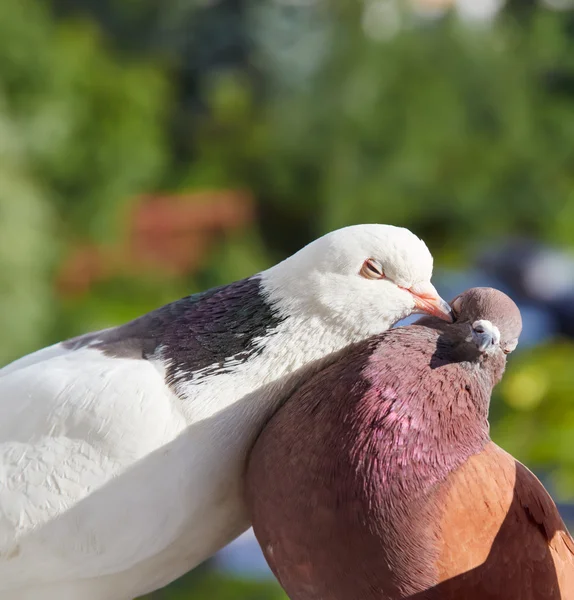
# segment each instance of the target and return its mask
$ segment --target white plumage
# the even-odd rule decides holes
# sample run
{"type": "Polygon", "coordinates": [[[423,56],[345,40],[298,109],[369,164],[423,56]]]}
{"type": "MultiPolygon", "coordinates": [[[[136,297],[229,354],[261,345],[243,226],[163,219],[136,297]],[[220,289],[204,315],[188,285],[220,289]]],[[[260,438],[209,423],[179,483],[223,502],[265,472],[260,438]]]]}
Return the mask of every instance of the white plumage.
{"type": "Polygon", "coordinates": [[[160,323],[152,321],[154,313],[129,329],[108,330],[73,342],[57,344],[20,359],[0,370],[0,599],[7,600],[128,600],[163,586],[206,559],[249,526],[242,499],[241,478],[245,455],[265,420],[307,372],[331,360],[330,354],[353,342],[389,328],[396,321],[418,310],[445,314],[448,310],[430,283],[433,261],[424,243],[407,230],[380,225],[362,225],[339,230],[317,240],[287,260],[253,278],[241,287],[258,298],[233,297],[219,305],[217,292],[209,299],[182,300],[165,310],[160,323]],[[364,260],[375,257],[385,268],[385,278],[369,281],[359,275],[364,260]],[[226,340],[243,340],[241,350],[230,351],[226,340]],[[228,334],[239,314],[242,320],[238,333],[228,334]],[[257,337],[250,328],[250,318],[259,325],[257,337]],[[265,308],[269,324],[260,316],[265,308]],[[199,348],[200,359],[189,348],[199,348]]]}

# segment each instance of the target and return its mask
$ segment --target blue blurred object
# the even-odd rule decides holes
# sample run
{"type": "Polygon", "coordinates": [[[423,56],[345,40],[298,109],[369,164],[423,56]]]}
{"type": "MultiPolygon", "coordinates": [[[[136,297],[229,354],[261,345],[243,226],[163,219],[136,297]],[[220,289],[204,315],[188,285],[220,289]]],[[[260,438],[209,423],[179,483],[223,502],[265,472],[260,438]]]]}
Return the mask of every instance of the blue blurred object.
{"type": "Polygon", "coordinates": [[[574,338],[574,254],[563,251],[526,239],[515,239],[501,244],[484,253],[478,260],[478,265],[485,273],[500,280],[510,291],[517,301],[531,304],[535,307],[549,313],[554,327],[551,333],[574,338]]]}
{"type": "Polygon", "coordinates": [[[260,579],[273,578],[273,574],[267,564],[256,539],[253,531],[251,528],[233,541],[219,552],[218,552],[213,561],[215,568],[228,573],[242,577],[260,579]]]}

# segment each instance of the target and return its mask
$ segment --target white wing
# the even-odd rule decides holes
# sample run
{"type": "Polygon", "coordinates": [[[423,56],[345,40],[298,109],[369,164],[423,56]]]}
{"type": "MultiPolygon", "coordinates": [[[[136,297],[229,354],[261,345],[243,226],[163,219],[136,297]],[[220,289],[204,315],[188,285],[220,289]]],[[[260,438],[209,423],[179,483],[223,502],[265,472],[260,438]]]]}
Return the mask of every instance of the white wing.
{"type": "Polygon", "coordinates": [[[46,361],[53,357],[63,355],[68,353],[68,351],[63,344],[58,343],[51,346],[38,350],[12,362],[0,369],[0,377],[6,375],[24,367],[46,361]]]}
{"type": "Polygon", "coordinates": [[[121,560],[133,563],[154,553],[154,544],[159,548],[168,543],[167,536],[177,527],[179,514],[172,515],[173,527],[159,519],[151,527],[153,503],[148,502],[139,513],[137,494],[144,493],[151,481],[141,481],[147,472],[137,470],[137,462],[176,438],[187,424],[179,411],[179,401],[169,390],[158,367],[149,361],[107,357],[97,350],[87,348],[71,350],[57,344],[19,360],[0,370],[0,598],[9,590],[73,578],[90,578],[122,568],[121,560]],[[115,477],[128,471],[132,466],[140,487],[123,482],[115,492],[115,477]],[[127,533],[110,530],[114,525],[127,533]],[[121,529],[121,520],[131,525],[121,529]],[[132,491],[136,497],[125,498],[132,491]]]}

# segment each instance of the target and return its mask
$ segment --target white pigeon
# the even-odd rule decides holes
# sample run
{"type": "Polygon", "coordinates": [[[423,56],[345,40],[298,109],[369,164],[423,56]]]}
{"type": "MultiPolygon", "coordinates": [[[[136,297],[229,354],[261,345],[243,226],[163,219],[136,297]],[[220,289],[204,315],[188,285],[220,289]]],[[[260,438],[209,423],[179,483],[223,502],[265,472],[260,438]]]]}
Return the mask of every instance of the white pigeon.
{"type": "Polygon", "coordinates": [[[195,567],[249,527],[243,500],[242,479],[245,456],[265,421],[305,375],[334,358],[328,356],[349,344],[381,332],[413,312],[426,312],[450,320],[450,309],[431,284],[432,258],[425,244],[407,229],[383,225],[358,225],[331,232],[274,267],[246,279],[179,300],[124,325],[89,334],[40,350],[0,369],[0,599],[5,600],[129,600],[163,586],[195,567]]]}

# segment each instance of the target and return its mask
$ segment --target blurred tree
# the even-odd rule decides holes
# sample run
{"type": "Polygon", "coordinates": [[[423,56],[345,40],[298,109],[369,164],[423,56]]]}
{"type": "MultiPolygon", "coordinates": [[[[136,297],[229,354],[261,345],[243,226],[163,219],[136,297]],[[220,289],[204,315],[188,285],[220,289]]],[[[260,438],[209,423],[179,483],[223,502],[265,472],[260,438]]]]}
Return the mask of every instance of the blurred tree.
{"type": "Polygon", "coordinates": [[[4,102],[0,102],[0,327],[3,333],[0,345],[0,365],[31,349],[45,339],[54,305],[50,272],[54,256],[54,211],[47,201],[45,191],[31,172],[26,150],[18,130],[8,116],[4,102]]]}
{"type": "Polygon", "coordinates": [[[235,0],[216,3],[168,2],[161,6],[148,0],[107,2],[51,0],[60,16],[83,12],[95,15],[121,48],[167,57],[178,93],[172,155],[184,168],[179,179],[171,172],[171,185],[244,184],[255,190],[259,199],[261,229],[271,250],[283,256],[321,232],[341,224],[377,218],[415,227],[444,256],[458,262],[478,241],[511,231],[553,237],[556,211],[569,210],[572,183],[567,166],[571,116],[563,108],[565,83],[572,74],[572,38],[564,15],[529,5],[532,18],[516,21],[516,8],[510,6],[492,28],[470,28],[452,18],[424,20],[408,12],[396,1],[264,4],[235,0]],[[253,81],[264,81],[262,97],[253,81]],[[195,160],[191,177],[188,168],[190,158],[195,160]],[[227,109],[217,103],[226,95],[227,109]],[[489,218],[498,203],[497,219],[489,218]],[[540,151],[552,145],[553,153],[540,151]],[[196,109],[209,105],[208,113],[196,109]]]}
{"type": "MultiPolygon", "coordinates": [[[[249,71],[248,52],[250,45],[247,35],[244,15],[247,4],[244,0],[193,1],[165,0],[159,3],[154,0],[48,0],[54,12],[61,19],[82,16],[88,16],[100,25],[111,45],[125,55],[151,56],[160,59],[172,76],[173,93],[176,100],[169,115],[169,134],[174,165],[185,171],[194,155],[196,139],[191,114],[206,109],[202,92],[203,82],[215,73],[238,69],[249,71]]],[[[173,171],[166,180],[172,185],[177,178],[173,171]]]]}
{"type": "Polygon", "coordinates": [[[501,18],[492,28],[470,29],[453,19],[422,23],[405,14],[396,15],[403,23],[400,32],[387,32],[387,21],[369,13],[369,29],[365,32],[365,7],[357,3],[353,9],[345,5],[345,18],[323,25],[332,29],[330,38],[336,41],[323,68],[304,86],[270,96],[265,115],[272,151],[261,156],[260,196],[266,196],[280,223],[295,212],[302,221],[315,223],[315,234],[346,224],[362,221],[385,221],[410,226],[429,241],[437,256],[463,265],[476,244],[516,232],[572,244],[574,193],[570,150],[574,118],[562,93],[541,84],[549,66],[572,73],[574,40],[566,33],[560,16],[543,10],[525,28],[519,28],[511,18],[501,18]]]}
{"type": "Polygon", "coordinates": [[[164,169],[166,151],[163,126],[169,95],[165,79],[158,70],[148,65],[122,62],[108,52],[96,28],[89,21],[56,23],[44,4],[31,0],[6,0],[0,4],[0,151],[2,158],[0,169],[0,257],[3,284],[0,288],[0,322],[6,342],[0,346],[0,361],[15,357],[41,343],[56,325],[58,312],[52,297],[53,272],[57,260],[70,241],[81,239],[112,239],[121,233],[123,211],[136,193],[155,186],[164,169]]]}

